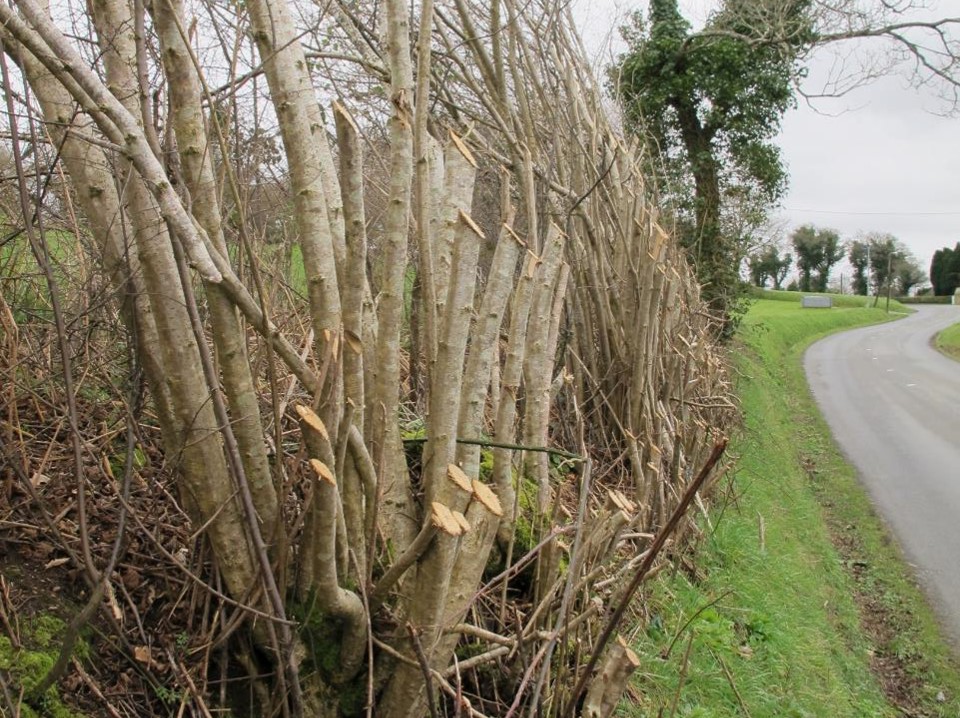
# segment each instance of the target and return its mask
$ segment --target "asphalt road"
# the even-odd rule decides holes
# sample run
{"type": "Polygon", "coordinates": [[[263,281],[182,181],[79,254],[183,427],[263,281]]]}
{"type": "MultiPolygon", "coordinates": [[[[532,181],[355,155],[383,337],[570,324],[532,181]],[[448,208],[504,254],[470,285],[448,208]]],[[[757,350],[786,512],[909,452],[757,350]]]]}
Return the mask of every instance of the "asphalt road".
{"type": "Polygon", "coordinates": [[[960,645],[960,363],[941,355],[929,343],[939,330],[960,321],[960,306],[920,306],[917,313],[895,322],[839,333],[812,345],[805,355],[807,379],[840,447],[860,473],[861,480],[903,548],[955,645],[960,645]]]}

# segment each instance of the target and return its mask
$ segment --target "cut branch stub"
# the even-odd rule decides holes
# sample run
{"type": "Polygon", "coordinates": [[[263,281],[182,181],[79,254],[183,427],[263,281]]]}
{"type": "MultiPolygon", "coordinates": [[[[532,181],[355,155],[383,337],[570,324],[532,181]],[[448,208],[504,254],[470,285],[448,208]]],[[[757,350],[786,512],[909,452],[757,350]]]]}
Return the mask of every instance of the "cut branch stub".
{"type": "Polygon", "coordinates": [[[335,488],[337,486],[337,482],[333,473],[327,465],[318,459],[310,459],[309,463],[319,478],[335,488]]]}
{"type": "Polygon", "coordinates": [[[522,247],[526,248],[528,246],[526,241],[523,240],[513,229],[509,224],[505,223],[502,226],[503,230],[512,238],[522,247]]]}
{"type": "Polygon", "coordinates": [[[456,485],[461,489],[468,494],[472,494],[474,491],[470,478],[460,467],[455,464],[448,464],[447,477],[456,485]]]}
{"type": "Polygon", "coordinates": [[[537,268],[543,261],[540,256],[533,252],[532,250],[528,249],[528,254],[531,260],[528,264],[527,269],[527,277],[531,279],[535,276],[537,268]]]}
{"type": "Polygon", "coordinates": [[[339,350],[340,334],[327,328],[324,328],[322,334],[325,342],[328,347],[329,356],[334,357],[339,356],[339,350]]]}
{"type": "MultiPolygon", "coordinates": [[[[456,537],[461,536],[465,531],[464,527],[457,519],[452,511],[444,504],[437,502],[432,502],[431,507],[432,508],[431,517],[432,523],[440,530],[448,535],[456,537]]],[[[466,522],[464,517],[464,524],[466,522]]]]}
{"type": "Polygon", "coordinates": [[[350,112],[338,101],[334,100],[332,104],[334,112],[347,122],[355,133],[359,134],[360,131],[350,112]]]}
{"type": "Polygon", "coordinates": [[[612,488],[607,495],[607,505],[623,511],[630,516],[636,514],[636,504],[618,490],[612,488]]]}
{"type": "Polygon", "coordinates": [[[616,643],[612,646],[598,672],[594,678],[584,703],[581,715],[585,718],[608,718],[612,715],[628,685],[630,677],[640,665],[640,659],[623,638],[618,636],[616,643]]]}
{"type": "Polygon", "coordinates": [[[474,156],[470,150],[460,137],[450,129],[449,135],[452,142],[463,156],[474,169],[478,169],[479,166],[474,156]]]}
{"type": "Polygon", "coordinates": [[[460,209],[459,214],[459,220],[463,223],[481,240],[485,238],[484,232],[467,213],[460,209]]]}
{"type": "Polygon", "coordinates": [[[318,434],[327,441],[329,441],[329,434],[324,423],[316,413],[309,407],[305,405],[296,405],[295,409],[301,420],[305,424],[312,430],[318,434]]]}
{"type": "Polygon", "coordinates": [[[498,498],[491,488],[478,480],[473,480],[472,484],[474,499],[480,503],[492,514],[498,517],[503,517],[503,512],[502,507],[498,498]]]}
{"type": "Polygon", "coordinates": [[[353,331],[345,330],[344,335],[347,345],[356,356],[362,356],[363,349],[362,340],[353,331]]]}

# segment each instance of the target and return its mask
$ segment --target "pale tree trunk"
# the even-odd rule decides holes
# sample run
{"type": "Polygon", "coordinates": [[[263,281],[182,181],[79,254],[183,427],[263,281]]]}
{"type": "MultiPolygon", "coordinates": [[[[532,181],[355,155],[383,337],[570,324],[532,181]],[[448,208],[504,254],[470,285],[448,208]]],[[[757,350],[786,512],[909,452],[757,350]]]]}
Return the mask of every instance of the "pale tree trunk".
{"type": "MultiPolygon", "coordinates": [[[[314,338],[315,359],[319,365],[339,361],[338,352],[342,320],[340,289],[337,270],[336,236],[328,209],[322,155],[329,154],[327,140],[303,51],[289,6],[284,2],[255,0],[249,7],[259,52],[262,59],[289,164],[291,189],[303,258],[314,338]]],[[[338,381],[338,372],[330,371],[325,386],[318,389],[323,404],[320,413],[330,431],[335,444],[341,408],[341,387],[338,381]]]]}
{"type": "MultiPolygon", "coordinates": [[[[429,403],[427,425],[428,439],[424,452],[423,488],[427,505],[436,502],[454,511],[465,513],[471,495],[448,477],[456,449],[456,435],[464,357],[473,309],[479,246],[484,236],[467,214],[470,207],[468,199],[465,206],[457,207],[458,223],[453,229],[455,236],[446,300],[443,311],[436,316],[439,330],[436,362],[430,374],[429,403]]],[[[432,664],[434,645],[438,638],[457,551],[457,542],[441,537],[419,564],[415,579],[404,604],[404,614],[409,622],[419,629],[427,660],[432,664]]],[[[420,669],[400,664],[391,676],[385,699],[386,705],[398,707],[390,715],[400,716],[399,711],[409,711],[411,705],[423,707],[418,697],[423,687],[418,679],[420,669]]],[[[471,156],[454,147],[452,152],[448,151],[445,165],[446,177],[462,177],[462,197],[471,198],[475,165],[471,156]]]]}
{"type": "MultiPolygon", "coordinates": [[[[471,332],[471,340],[465,372],[465,382],[458,423],[458,437],[472,439],[479,438],[484,428],[484,417],[492,366],[499,366],[500,358],[499,338],[505,310],[513,290],[517,261],[524,244],[511,228],[514,217],[513,207],[506,210],[504,221],[492,262],[478,315],[471,332]]],[[[479,446],[463,444],[458,447],[457,455],[458,463],[468,475],[473,476],[479,474],[481,450],[479,446]]]]}
{"type": "MultiPolygon", "coordinates": [[[[178,0],[157,0],[152,6],[152,14],[158,35],[170,96],[171,115],[184,182],[191,198],[192,213],[222,256],[227,256],[227,249],[222,230],[219,197],[212,166],[210,143],[206,134],[202,112],[202,92],[190,50],[185,41],[182,2],[178,0]]],[[[256,505],[262,533],[269,538],[274,533],[277,516],[277,498],[270,471],[260,418],[258,399],[250,369],[244,333],[235,307],[219,286],[208,282],[205,287],[209,303],[214,340],[217,350],[224,390],[232,419],[232,429],[237,440],[247,479],[256,505]]]]}
{"type": "MultiPolygon", "coordinates": [[[[257,0],[250,5],[251,19],[273,102],[276,109],[287,161],[306,279],[314,341],[315,360],[320,367],[320,384],[313,393],[331,452],[329,457],[311,456],[325,461],[331,472],[343,473],[335,454],[343,411],[343,377],[340,367],[343,349],[341,284],[337,269],[344,271],[345,253],[342,210],[336,209],[338,217],[331,217],[326,194],[336,178],[329,176],[325,187],[324,175],[333,172],[323,158],[330,154],[320,112],[290,7],[283,1],[257,0]]],[[[356,625],[356,602],[343,603],[337,580],[353,573],[348,563],[346,517],[338,499],[330,506],[329,498],[339,492],[321,487],[315,491],[306,519],[300,554],[298,593],[301,602],[316,594],[320,610],[349,625],[356,625]],[[337,565],[329,566],[328,554],[337,555],[337,565]],[[327,530],[332,526],[335,534],[332,539],[327,530]]],[[[356,645],[343,645],[341,655],[356,651],[356,645]]]]}
{"type": "Polygon", "coordinates": [[[404,465],[398,421],[400,374],[400,330],[402,321],[413,174],[413,109],[410,104],[414,93],[409,36],[409,13],[406,4],[399,0],[387,0],[384,4],[385,48],[390,77],[389,96],[392,106],[392,115],[388,121],[390,142],[390,175],[381,259],[381,283],[377,313],[377,340],[375,362],[369,400],[373,402],[372,452],[375,465],[380,472],[381,492],[388,536],[400,550],[410,544],[417,530],[411,485],[404,465]]]}
{"type": "MultiPolygon", "coordinates": [[[[220,429],[209,400],[210,389],[203,374],[199,350],[183,300],[183,291],[167,227],[150,192],[129,166],[122,170],[127,202],[140,258],[144,281],[157,324],[160,354],[163,358],[164,378],[169,390],[180,442],[178,463],[188,501],[200,514],[194,518],[200,523],[213,517],[209,531],[225,581],[235,595],[241,596],[252,587],[254,579],[253,562],[241,510],[234,496],[234,487],[220,443],[220,429]]],[[[138,80],[133,71],[137,64],[131,8],[121,0],[99,0],[93,4],[93,21],[101,41],[107,80],[132,117],[140,117],[138,80]]]]}
{"type": "MultiPolygon", "coordinates": [[[[529,252],[521,275],[519,288],[514,298],[505,360],[501,378],[499,409],[495,425],[495,441],[501,445],[514,442],[517,432],[516,425],[517,407],[525,365],[525,354],[530,343],[531,327],[537,316],[531,316],[532,309],[543,301],[540,296],[552,289],[554,277],[562,260],[562,235],[554,224],[549,226],[542,258],[529,252]]],[[[498,447],[493,449],[494,463],[494,482],[504,507],[505,514],[500,535],[501,543],[505,546],[510,543],[517,509],[517,498],[513,474],[512,451],[498,447]]],[[[524,433],[524,441],[533,441],[538,447],[546,443],[531,430],[524,433]]],[[[541,364],[539,370],[545,369],[541,364]]]]}
{"type": "MultiPolygon", "coordinates": [[[[549,428],[553,358],[555,343],[551,346],[551,331],[557,294],[562,298],[566,288],[558,283],[559,263],[543,272],[537,285],[536,297],[531,312],[523,373],[525,393],[524,443],[530,446],[543,444],[549,428]]],[[[537,487],[537,510],[542,518],[550,512],[552,502],[548,458],[544,452],[529,452],[525,464],[525,477],[535,482],[537,487]]],[[[561,245],[555,252],[562,256],[563,234],[556,228],[549,236],[561,245]]]]}
{"type": "MultiPolygon", "coordinates": [[[[419,284],[423,298],[422,306],[423,339],[424,355],[428,380],[437,351],[437,335],[436,290],[434,268],[434,251],[432,240],[433,225],[432,198],[438,185],[431,181],[431,153],[433,142],[427,130],[430,87],[430,67],[433,14],[433,0],[422,0],[420,11],[420,22],[417,49],[417,77],[414,122],[414,147],[416,159],[415,190],[415,215],[417,230],[419,258],[419,284]]],[[[420,357],[412,357],[413,361],[418,361],[420,357]]]]}
{"type": "MultiPolygon", "coordinates": [[[[349,420],[356,432],[355,445],[363,441],[365,424],[364,343],[364,305],[366,282],[366,234],[363,192],[363,155],[357,127],[352,117],[339,103],[335,103],[334,110],[340,154],[341,180],[345,229],[345,251],[343,301],[344,344],[342,352],[345,412],[344,421],[349,420]]],[[[338,458],[337,462],[341,478],[344,513],[348,542],[355,555],[361,582],[369,579],[368,549],[376,543],[374,535],[376,518],[374,511],[376,487],[364,482],[356,461],[338,458]]],[[[348,444],[351,439],[343,434],[352,428],[344,425],[339,440],[348,444]]]]}

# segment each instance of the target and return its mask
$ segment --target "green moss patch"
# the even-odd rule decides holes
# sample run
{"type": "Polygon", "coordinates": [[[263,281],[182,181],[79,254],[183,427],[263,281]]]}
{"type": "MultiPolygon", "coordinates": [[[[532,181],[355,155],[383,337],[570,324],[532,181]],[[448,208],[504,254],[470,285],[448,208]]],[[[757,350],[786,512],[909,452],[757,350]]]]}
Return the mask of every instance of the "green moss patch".
{"type": "MultiPolygon", "coordinates": [[[[60,641],[66,629],[66,623],[53,616],[41,614],[20,622],[20,636],[21,646],[15,647],[9,636],[0,635],[0,668],[15,698],[23,690],[24,704],[20,706],[20,715],[24,718],[40,717],[55,718],[79,718],[79,714],[72,711],[64,705],[55,686],[51,687],[41,696],[34,695],[36,688],[57,661],[61,645],[60,641]]],[[[89,646],[81,639],[76,644],[75,655],[82,660],[89,655],[89,646]]]]}

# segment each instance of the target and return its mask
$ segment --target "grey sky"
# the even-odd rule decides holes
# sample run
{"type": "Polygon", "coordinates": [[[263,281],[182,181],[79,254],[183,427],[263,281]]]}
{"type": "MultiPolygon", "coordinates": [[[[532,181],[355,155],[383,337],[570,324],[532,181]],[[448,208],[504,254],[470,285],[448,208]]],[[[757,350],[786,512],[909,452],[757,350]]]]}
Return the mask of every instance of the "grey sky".
{"type": "MultiPolygon", "coordinates": [[[[862,232],[888,232],[899,238],[915,255],[926,272],[934,250],[960,241],[960,117],[946,118],[934,113],[942,108],[931,91],[916,91],[901,76],[886,77],[836,100],[818,100],[815,109],[802,102],[785,116],[779,143],[790,174],[790,186],[780,212],[788,232],[804,223],[837,229],[846,240],[862,232]]],[[[589,51],[608,58],[623,46],[618,36],[608,37],[609,27],[631,10],[646,4],[641,0],[574,0],[573,10],[589,51]]],[[[710,0],[680,0],[693,24],[700,24],[714,3],[710,0]]],[[[825,52],[814,59],[811,81],[832,61],[825,52]]],[[[942,13],[957,0],[944,0],[939,3],[942,13]]]]}

